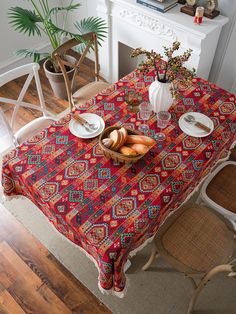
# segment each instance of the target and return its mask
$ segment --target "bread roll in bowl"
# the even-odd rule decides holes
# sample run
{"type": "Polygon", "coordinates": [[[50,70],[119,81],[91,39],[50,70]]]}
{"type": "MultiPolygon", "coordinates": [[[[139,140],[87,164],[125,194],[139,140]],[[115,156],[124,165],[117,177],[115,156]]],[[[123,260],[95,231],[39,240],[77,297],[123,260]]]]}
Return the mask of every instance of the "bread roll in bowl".
{"type": "Polygon", "coordinates": [[[105,157],[109,159],[112,159],[117,162],[128,163],[133,163],[142,158],[145,154],[156,142],[151,138],[141,135],[138,131],[123,127],[116,126],[112,126],[106,128],[100,135],[99,140],[99,144],[102,151],[105,157]],[[107,138],[111,138],[116,141],[115,145],[113,144],[109,149],[104,145],[102,141],[107,138]],[[136,150],[131,147],[135,144],[143,144],[134,146],[136,150]],[[119,136],[118,133],[122,133],[124,136],[119,136]],[[117,134],[117,132],[112,133],[114,130],[119,131],[117,134]],[[133,143],[128,143],[131,141],[133,143]],[[111,133],[113,134],[110,136],[111,133]],[[144,141],[146,144],[145,146],[144,141]],[[137,149],[139,152],[138,154],[137,149]],[[124,140],[125,137],[125,142],[124,140]],[[128,140],[129,137],[129,142],[128,140]]]}

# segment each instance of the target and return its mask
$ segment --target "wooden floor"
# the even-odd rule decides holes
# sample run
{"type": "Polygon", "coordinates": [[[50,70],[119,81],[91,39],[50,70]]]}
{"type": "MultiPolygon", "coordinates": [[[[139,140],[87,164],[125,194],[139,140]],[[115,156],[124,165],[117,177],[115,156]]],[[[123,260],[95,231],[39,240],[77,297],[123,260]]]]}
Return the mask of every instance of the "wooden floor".
{"type": "MultiPolygon", "coordinates": [[[[0,314],[16,314],[20,313],[43,314],[65,314],[69,313],[88,314],[108,314],[112,313],[85,287],[57,261],[55,257],[18,222],[0,205],[0,314]]],[[[42,70],[40,70],[40,77],[47,108],[53,113],[57,114],[64,111],[68,106],[67,101],[56,98],[52,92],[42,70]]],[[[20,89],[26,79],[24,77],[4,86],[0,91],[0,95],[4,97],[10,97],[14,99],[18,97],[20,89]]],[[[16,130],[39,115],[35,111],[27,109],[22,109],[19,113],[16,125],[16,130]]],[[[37,104],[37,94],[35,91],[35,86],[33,81],[24,100],[37,104]]],[[[12,113],[12,105],[0,104],[9,120],[12,113]]],[[[87,76],[85,72],[79,80],[79,86],[92,81],[92,78],[87,76]]],[[[88,69],[94,65],[90,62],[87,62],[88,69]]]]}
{"type": "Polygon", "coordinates": [[[36,239],[0,204],[0,308],[0,314],[7,314],[29,313],[34,314],[65,314],[69,313],[88,314],[110,314],[111,312],[85,287],[55,259],[55,257],[36,239]]]}

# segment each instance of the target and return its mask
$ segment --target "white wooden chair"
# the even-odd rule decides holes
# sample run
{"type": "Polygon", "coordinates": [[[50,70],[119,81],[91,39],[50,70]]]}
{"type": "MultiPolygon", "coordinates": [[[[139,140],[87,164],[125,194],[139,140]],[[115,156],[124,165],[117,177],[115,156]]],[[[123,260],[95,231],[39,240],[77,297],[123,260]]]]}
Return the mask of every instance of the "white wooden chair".
{"type": "Polygon", "coordinates": [[[39,77],[38,72],[40,66],[36,63],[31,63],[19,67],[0,75],[0,88],[2,88],[5,84],[18,78],[25,75],[29,75],[28,76],[19,95],[17,100],[9,99],[11,98],[0,97],[0,103],[4,103],[16,105],[14,107],[10,125],[7,121],[4,115],[2,110],[0,110],[0,153],[5,151],[12,146],[21,144],[30,137],[31,137],[45,128],[55,121],[57,120],[50,115],[50,114],[46,109],[43,95],[39,77]],[[21,107],[30,108],[42,112],[43,116],[35,119],[23,126],[21,129],[14,133],[14,129],[16,117],[18,112],[21,107]],[[34,77],[39,100],[39,105],[32,104],[22,101],[30,84],[34,77]]]}
{"type": "Polygon", "coordinates": [[[8,123],[5,118],[4,114],[1,108],[0,109],[0,154],[6,151],[11,147],[14,147],[15,143],[15,140],[14,135],[8,123]]]}

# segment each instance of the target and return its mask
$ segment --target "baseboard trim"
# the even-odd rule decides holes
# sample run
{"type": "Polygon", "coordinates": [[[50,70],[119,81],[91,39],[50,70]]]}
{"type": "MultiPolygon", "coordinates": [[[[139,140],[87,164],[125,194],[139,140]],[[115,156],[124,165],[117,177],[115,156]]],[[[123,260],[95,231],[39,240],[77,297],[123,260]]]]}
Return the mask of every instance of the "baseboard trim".
{"type": "MultiPolygon", "coordinates": [[[[0,74],[4,73],[10,70],[25,64],[32,62],[32,59],[30,58],[24,58],[23,56],[19,57],[15,56],[16,57],[12,57],[0,63],[0,74]]],[[[32,48],[42,52],[45,51],[49,51],[51,50],[51,46],[49,42],[45,43],[42,43],[40,46],[32,48]]]]}
{"type": "Polygon", "coordinates": [[[236,97],[236,77],[233,84],[233,85],[231,89],[231,93],[233,93],[236,97]]]}

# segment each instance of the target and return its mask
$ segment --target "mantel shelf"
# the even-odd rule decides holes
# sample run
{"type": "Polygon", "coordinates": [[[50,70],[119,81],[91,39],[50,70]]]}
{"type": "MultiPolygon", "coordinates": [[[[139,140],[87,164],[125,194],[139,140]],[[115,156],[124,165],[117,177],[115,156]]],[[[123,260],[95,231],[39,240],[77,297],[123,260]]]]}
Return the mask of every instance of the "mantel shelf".
{"type": "Polygon", "coordinates": [[[182,5],[179,4],[170,10],[165,13],[162,13],[146,7],[138,3],[134,0],[110,0],[112,3],[120,5],[127,9],[134,9],[138,12],[146,15],[156,19],[158,18],[163,22],[170,23],[181,29],[185,29],[190,32],[203,38],[212,32],[217,28],[224,26],[229,20],[229,18],[221,15],[212,20],[205,17],[203,18],[203,22],[200,26],[193,23],[193,17],[179,11],[182,5]]]}

